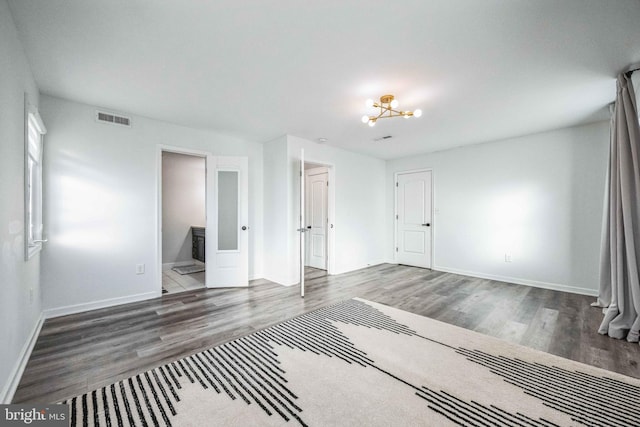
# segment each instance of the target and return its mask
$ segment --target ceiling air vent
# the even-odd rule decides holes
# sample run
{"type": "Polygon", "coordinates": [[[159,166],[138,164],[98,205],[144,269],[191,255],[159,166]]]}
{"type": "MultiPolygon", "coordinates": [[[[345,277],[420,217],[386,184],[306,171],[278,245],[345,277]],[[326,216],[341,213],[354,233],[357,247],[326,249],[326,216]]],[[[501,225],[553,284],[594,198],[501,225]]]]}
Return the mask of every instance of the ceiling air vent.
{"type": "Polygon", "coordinates": [[[380,138],[376,138],[373,140],[377,142],[380,141],[387,140],[392,138],[392,136],[390,135],[385,135],[387,136],[378,137],[380,138]]]}
{"type": "Polygon", "coordinates": [[[96,110],[96,121],[109,124],[131,127],[131,121],[130,117],[119,115],[112,113],[101,111],[96,110]]]}

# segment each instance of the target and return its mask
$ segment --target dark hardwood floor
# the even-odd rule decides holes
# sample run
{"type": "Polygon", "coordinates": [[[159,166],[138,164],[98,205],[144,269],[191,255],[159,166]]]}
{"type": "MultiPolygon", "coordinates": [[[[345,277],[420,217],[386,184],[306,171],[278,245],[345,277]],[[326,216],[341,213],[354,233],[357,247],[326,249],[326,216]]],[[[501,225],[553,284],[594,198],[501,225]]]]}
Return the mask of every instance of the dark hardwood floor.
{"type": "Polygon", "coordinates": [[[326,305],[357,296],[602,368],[640,378],[640,346],[602,336],[596,332],[602,317],[601,310],[590,307],[591,297],[498,282],[410,267],[385,264],[340,275],[328,276],[321,270],[307,269],[306,298],[300,299],[298,286],[284,287],[265,280],[254,281],[245,289],[200,289],[162,297],[156,299],[46,320],[14,398],[14,402],[56,402],[114,382],[132,375],[326,305]]]}

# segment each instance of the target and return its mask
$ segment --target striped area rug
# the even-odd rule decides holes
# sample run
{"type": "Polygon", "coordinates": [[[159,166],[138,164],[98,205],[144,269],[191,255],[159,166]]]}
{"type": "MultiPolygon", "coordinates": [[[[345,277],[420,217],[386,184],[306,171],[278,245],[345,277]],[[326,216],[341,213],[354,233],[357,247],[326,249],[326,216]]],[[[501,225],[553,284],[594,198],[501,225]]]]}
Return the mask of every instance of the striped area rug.
{"type": "Polygon", "coordinates": [[[290,425],[313,426],[359,425],[374,426],[500,426],[529,427],[578,426],[640,426],[640,381],[509,343],[362,299],[355,299],[320,309],[246,336],[63,402],[70,406],[71,425],[114,426],[269,426],[290,425]]]}

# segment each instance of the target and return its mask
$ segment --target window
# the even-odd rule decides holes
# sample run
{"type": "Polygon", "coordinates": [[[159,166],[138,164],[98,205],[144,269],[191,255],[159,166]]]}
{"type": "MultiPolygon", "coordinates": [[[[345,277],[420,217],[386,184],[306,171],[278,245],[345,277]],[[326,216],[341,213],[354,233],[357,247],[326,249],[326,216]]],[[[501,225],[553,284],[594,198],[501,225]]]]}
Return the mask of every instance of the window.
{"type": "Polygon", "coordinates": [[[26,132],[25,167],[25,238],[26,246],[25,255],[27,260],[41,250],[44,241],[42,234],[43,230],[42,207],[42,168],[43,136],[47,131],[37,111],[30,111],[27,114],[26,132]]]}

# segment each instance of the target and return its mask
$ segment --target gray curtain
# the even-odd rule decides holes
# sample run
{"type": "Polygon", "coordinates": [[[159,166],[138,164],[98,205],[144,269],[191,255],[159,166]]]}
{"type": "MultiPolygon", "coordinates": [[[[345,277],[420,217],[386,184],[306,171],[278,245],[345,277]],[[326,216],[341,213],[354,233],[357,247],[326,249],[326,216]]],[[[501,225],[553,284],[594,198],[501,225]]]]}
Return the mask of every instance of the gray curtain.
{"type": "Polygon", "coordinates": [[[625,338],[631,342],[638,342],[640,326],[640,178],[640,130],[636,100],[630,73],[622,73],[617,80],[617,94],[611,124],[611,137],[609,163],[608,168],[601,254],[600,285],[598,302],[594,305],[606,307],[604,319],[598,332],[619,339],[625,338]]]}

